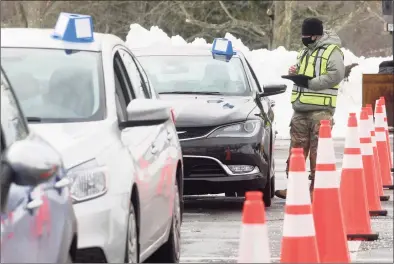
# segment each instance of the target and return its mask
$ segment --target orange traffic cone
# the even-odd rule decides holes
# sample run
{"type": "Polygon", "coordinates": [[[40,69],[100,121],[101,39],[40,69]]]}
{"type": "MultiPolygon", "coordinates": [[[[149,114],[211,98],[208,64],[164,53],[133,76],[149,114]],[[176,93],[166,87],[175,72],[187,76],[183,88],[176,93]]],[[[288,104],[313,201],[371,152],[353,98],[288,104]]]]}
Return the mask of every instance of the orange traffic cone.
{"type": "Polygon", "coordinates": [[[375,169],[377,177],[377,185],[378,193],[380,197],[380,201],[388,201],[391,197],[387,195],[384,195],[382,179],[381,177],[380,164],[376,141],[375,131],[375,127],[373,114],[372,105],[370,104],[366,104],[366,109],[367,107],[369,125],[371,136],[373,147],[373,152],[375,165],[375,169]]]}
{"type": "Polygon", "coordinates": [[[317,159],[313,199],[312,205],[314,221],[316,229],[316,237],[318,248],[319,256],[322,263],[349,263],[350,259],[342,211],[342,207],[339,190],[340,184],[340,179],[336,169],[336,162],[334,148],[331,133],[330,120],[321,120],[320,125],[317,153],[317,159]]]}
{"type": "Polygon", "coordinates": [[[262,198],[262,192],[256,191],[250,191],[245,193],[245,200],[243,208],[243,212],[239,252],[238,263],[271,263],[269,247],[267,226],[265,220],[265,207],[262,198]]]}
{"type": "Polygon", "coordinates": [[[305,160],[302,148],[293,148],[291,152],[289,168],[289,172],[287,194],[285,210],[283,233],[281,248],[280,262],[285,263],[319,263],[319,258],[316,239],[314,222],[312,213],[311,200],[308,183],[308,175],[306,171],[305,160]]]}
{"type": "Polygon", "coordinates": [[[369,214],[372,216],[387,216],[387,210],[382,210],[378,192],[377,176],[378,177],[380,176],[375,174],[375,165],[373,153],[373,147],[370,132],[367,108],[363,106],[360,116],[360,124],[359,131],[361,147],[361,151],[364,170],[365,181],[366,187],[368,204],[369,208],[369,214]]]}
{"type": "Polygon", "coordinates": [[[390,152],[388,143],[386,137],[384,125],[384,115],[382,106],[378,103],[375,113],[375,131],[377,144],[377,148],[380,162],[380,167],[383,186],[384,188],[388,188],[393,189],[393,183],[391,177],[390,167],[390,163],[388,154],[389,150],[390,152]]]}
{"type": "Polygon", "coordinates": [[[342,168],[340,188],[345,224],[348,240],[374,240],[378,239],[378,234],[373,234],[371,228],[371,224],[366,197],[366,191],[363,166],[360,145],[360,139],[358,135],[357,120],[355,113],[350,113],[348,121],[348,127],[346,136],[344,154],[342,168]]]}
{"type": "Polygon", "coordinates": [[[393,157],[391,152],[390,143],[389,134],[387,118],[387,111],[385,101],[385,99],[382,95],[379,100],[381,104],[383,109],[384,119],[385,128],[386,136],[387,143],[389,147],[388,150],[389,150],[388,153],[390,161],[390,167],[392,172],[394,171],[393,162],[393,157]]]}

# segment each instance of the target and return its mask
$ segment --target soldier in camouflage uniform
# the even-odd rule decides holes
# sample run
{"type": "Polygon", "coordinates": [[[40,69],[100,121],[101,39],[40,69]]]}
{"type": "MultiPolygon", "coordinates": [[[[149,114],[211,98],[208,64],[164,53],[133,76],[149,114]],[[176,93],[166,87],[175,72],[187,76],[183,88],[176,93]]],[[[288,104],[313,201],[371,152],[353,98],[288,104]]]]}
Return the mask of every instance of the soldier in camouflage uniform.
{"type": "MultiPolygon", "coordinates": [[[[338,36],[332,32],[328,31],[323,31],[322,21],[315,18],[309,18],[304,20],[302,27],[302,41],[305,46],[299,53],[297,60],[297,65],[292,66],[289,70],[289,75],[303,75],[309,77],[306,81],[295,83],[293,88],[291,101],[294,112],[290,124],[290,133],[291,139],[290,148],[303,148],[305,157],[310,159],[310,174],[311,186],[310,190],[311,194],[313,190],[317,151],[318,137],[321,120],[330,120],[333,127],[334,123],[333,116],[334,115],[339,84],[344,79],[345,69],[342,50],[340,50],[341,42],[338,36]]],[[[287,190],[277,190],[274,195],[284,199],[286,198],[287,190]]],[[[288,176],[289,164],[288,159],[286,173],[288,176]]]]}

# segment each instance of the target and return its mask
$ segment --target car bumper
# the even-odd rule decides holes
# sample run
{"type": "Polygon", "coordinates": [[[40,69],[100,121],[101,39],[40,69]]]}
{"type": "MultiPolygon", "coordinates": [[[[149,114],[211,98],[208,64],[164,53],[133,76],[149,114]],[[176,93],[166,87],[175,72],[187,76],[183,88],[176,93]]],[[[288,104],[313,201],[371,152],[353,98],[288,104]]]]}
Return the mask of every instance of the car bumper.
{"type": "Polygon", "coordinates": [[[184,194],[222,193],[224,192],[243,191],[260,189],[264,188],[267,181],[268,169],[268,156],[264,153],[263,148],[256,138],[208,138],[204,139],[190,140],[181,141],[184,165],[184,194]],[[249,165],[254,167],[253,170],[246,172],[237,172],[231,170],[231,165],[249,165]]]}
{"type": "Polygon", "coordinates": [[[74,209],[78,223],[78,248],[76,256],[76,262],[89,262],[106,261],[109,263],[123,263],[124,259],[126,240],[129,199],[128,195],[118,195],[106,194],[98,198],[80,203],[74,205],[74,209]]]}

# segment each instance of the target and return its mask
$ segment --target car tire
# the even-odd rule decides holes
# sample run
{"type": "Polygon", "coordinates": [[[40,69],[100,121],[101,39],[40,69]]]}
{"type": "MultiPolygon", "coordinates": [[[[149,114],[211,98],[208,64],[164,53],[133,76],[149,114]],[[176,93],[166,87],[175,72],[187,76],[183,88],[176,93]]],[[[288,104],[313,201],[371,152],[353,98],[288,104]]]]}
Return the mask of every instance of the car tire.
{"type": "Polygon", "coordinates": [[[130,205],[127,230],[126,242],[125,259],[125,263],[139,263],[139,239],[137,222],[134,205],[131,201],[130,205]]]}
{"type": "Polygon", "coordinates": [[[180,259],[180,248],[181,244],[180,240],[181,232],[181,210],[179,189],[177,181],[175,182],[174,199],[174,208],[169,237],[166,243],[164,244],[145,262],[150,263],[179,263],[180,259]]]}
{"type": "Polygon", "coordinates": [[[263,200],[265,207],[270,207],[271,205],[271,180],[268,180],[266,184],[266,185],[262,191],[263,193],[263,200]]]}
{"type": "Polygon", "coordinates": [[[272,176],[271,179],[271,199],[275,197],[275,176],[272,176]]]}

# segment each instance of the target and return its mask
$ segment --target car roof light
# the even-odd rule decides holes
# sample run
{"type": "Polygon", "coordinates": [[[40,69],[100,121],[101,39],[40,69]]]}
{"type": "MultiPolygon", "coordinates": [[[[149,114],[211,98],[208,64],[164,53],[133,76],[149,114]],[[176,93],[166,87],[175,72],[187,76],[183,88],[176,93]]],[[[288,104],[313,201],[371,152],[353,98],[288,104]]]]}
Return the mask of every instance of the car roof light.
{"type": "Polygon", "coordinates": [[[232,42],[229,40],[225,38],[215,38],[212,45],[212,50],[211,50],[213,58],[219,60],[226,61],[226,62],[230,61],[232,57],[237,53],[233,51],[233,49],[232,42]]]}
{"type": "Polygon", "coordinates": [[[52,37],[56,39],[68,42],[83,43],[88,43],[94,41],[93,30],[93,24],[92,17],[88,15],[74,14],[69,13],[61,12],[57,21],[52,37]]]}

